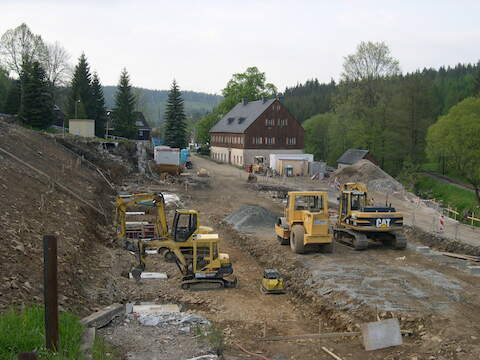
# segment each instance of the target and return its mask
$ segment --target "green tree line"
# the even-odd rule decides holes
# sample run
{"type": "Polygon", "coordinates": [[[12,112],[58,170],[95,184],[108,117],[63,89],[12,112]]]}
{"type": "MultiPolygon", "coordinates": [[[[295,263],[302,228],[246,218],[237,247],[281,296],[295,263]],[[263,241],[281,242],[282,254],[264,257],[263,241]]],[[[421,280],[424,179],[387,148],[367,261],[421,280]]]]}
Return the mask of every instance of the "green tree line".
{"type": "Polygon", "coordinates": [[[287,88],[285,92],[285,103],[294,116],[301,121],[308,117],[303,123],[305,130],[306,151],[315,155],[317,159],[323,159],[334,165],[337,158],[348,148],[360,148],[370,150],[382,168],[394,175],[401,173],[402,169],[421,164],[428,160],[426,150],[428,129],[441,116],[447,114],[450,108],[465,99],[479,93],[480,85],[480,64],[459,64],[454,67],[436,69],[425,69],[411,73],[401,74],[398,61],[391,56],[388,47],[383,43],[368,43],[360,43],[355,53],[346,57],[344,63],[344,71],[338,84],[333,83],[321,84],[314,80],[292,88],[287,88]]]}

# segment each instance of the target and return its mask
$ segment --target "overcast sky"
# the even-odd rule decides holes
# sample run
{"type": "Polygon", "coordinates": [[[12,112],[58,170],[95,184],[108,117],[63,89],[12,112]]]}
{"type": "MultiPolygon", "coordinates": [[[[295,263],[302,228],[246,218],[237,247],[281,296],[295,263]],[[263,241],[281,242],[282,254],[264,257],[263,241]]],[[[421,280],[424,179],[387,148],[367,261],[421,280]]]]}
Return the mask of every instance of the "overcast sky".
{"type": "Polygon", "coordinates": [[[33,32],[40,35],[48,42],[58,41],[71,53],[74,63],[82,52],[86,54],[92,69],[97,71],[104,85],[116,85],[122,68],[126,66],[134,86],[156,89],[167,89],[175,77],[182,89],[219,93],[233,73],[244,71],[248,66],[257,66],[280,90],[315,77],[322,81],[339,78],[344,56],[354,52],[360,41],[385,41],[405,72],[420,68],[479,61],[480,57],[480,1],[414,0],[381,1],[301,0],[291,1],[277,0],[237,1],[221,0],[158,0],[154,1],[102,0],[51,1],[35,0],[0,0],[0,33],[26,22],[33,32]]]}

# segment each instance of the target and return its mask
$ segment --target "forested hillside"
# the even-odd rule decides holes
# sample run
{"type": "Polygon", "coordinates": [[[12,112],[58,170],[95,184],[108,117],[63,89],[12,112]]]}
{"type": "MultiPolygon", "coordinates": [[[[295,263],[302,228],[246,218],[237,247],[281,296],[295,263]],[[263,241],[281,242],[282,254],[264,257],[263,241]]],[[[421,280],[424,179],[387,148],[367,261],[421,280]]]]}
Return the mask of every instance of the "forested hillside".
{"type": "Polygon", "coordinates": [[[343,73],[341,81],[336,85],[333,81],[324,85],[315,79],[285,90],[285,104],[292,113],[303,125],[306,131],[306,151],[315,154],[316,158],[326,160],[332,164],[347,149],[351,147],[369,149],[383,168],[395,175],[399,174],[404,167],[426,162],[426,137],[428,128],[442,115],[447,114],[450,108],[466,98],[478,95],[480,87],[480,64],[459,64],[454,67],[442,67],[438,69],[425,69],[412,73],[400,74],[398,62],[391,58],[386,58],[386,63],[390,62],[396,67],[391,73],[375,74],[343,73]]]}
{"type": "MultiPolygon", "coordinates": [[[[168,90],[153,90],[134,87],[133,92],[136,98],[138,110],[143,112],[149,122],[153,125],[158,125],[163,122],[165,113],[165,107],[168,96],[168,90]]],[[[194,121],[198,120],[211,111],[223,98],[222,96],[211,94],[189,91],[182,91],[182,95],[185,105],[185,112],[188,117],[192,117],[194,121]]],[[[103,89],[107,108],[112,108],[114,105],[114,99],[117,88],[116,86],[104,86],[103,89]]]]}

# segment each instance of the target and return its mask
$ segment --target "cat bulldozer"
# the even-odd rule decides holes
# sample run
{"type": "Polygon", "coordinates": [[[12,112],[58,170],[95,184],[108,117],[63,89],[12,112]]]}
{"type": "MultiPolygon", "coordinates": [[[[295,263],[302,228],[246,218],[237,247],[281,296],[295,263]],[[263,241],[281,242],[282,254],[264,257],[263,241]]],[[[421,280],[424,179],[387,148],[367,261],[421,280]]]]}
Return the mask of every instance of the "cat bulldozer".
{"type": "Polygon", "coordinates": [[[334,232],[336,239],[346,241],[352,244],[355,250],[367,250],[369,239],[387,244],[392,246],[396,249],[405,249],[407,245],[406,238],[403,231],[403,215],[390,205],[380,206],[375,206],[372,201],[368,196],[367,188],[364,184],[358,183],[346,183],[341,187],[339,199],[339,210],[337,223],[334,232]]]}
{"type": "MultiPolygon", "coordinates": [[[[183,276],[181,285],[183,289],[191,289],[196,290],[226,288],[237,287],[237,278],[227,279],[225,278],[233,273],[233,268],[228,255],[219,252],[218,246],[219,238],[218,234],[213,234],[211,228],[199,226],[198,211],[176,209],[172,227],[169,231],[166,215],[164,196],[160,193],[154,194],[134,194],[127,203],[131,205],[137,204],[156,207],[155,236],[150,238],[139,237],[133,240],[135,244],[134,248],[138,255],[138,265],[131,271],[134,278],[139,280],[146,267],[146,250],[154,250],[158,253],[164,253],[166,259],[175,262],[183,276]]],[[[125,223],[125,201],[117,200],[117,205],[121,204],[119,212],[120,224],[125,223]]]]}
{"type": "Polygon", "coordinates": [[[287,201],[283,217],[278,218],[275,227],[275,232],[281,245],[286,245],[290,244],[292,251],[299,254],[303,254],[310,248],[316,248],[323,252],[329,253],[333,252],[335,243],[329,221],[328,202],[328,194],[325,192],[311,191],[299,192],[296,191],[292,192],[288,192],[287,201]]]}

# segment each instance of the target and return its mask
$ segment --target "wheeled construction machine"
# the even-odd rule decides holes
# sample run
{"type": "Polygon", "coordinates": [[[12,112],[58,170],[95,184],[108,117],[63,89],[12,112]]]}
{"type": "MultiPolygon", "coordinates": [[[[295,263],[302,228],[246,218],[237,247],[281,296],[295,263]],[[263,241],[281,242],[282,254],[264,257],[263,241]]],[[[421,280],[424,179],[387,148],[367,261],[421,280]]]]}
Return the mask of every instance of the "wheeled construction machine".
{"type": "Polygon", "coordinates": [[[328,206],[328,193],[320,191],[307,191],[301,192],[295,191],[288,193],[287,202],[284,212],[284,216],[279,218],[275,226],[275,231],[278,240],[282,245],[286,245],[290,244],[292,251],[300,254],[304,253],[310,248],[316,248],[323,252],[329,253],[333,252],[335,243],[332,230],[330,226],[328,206]]]}

